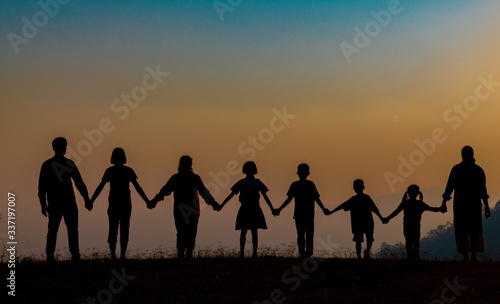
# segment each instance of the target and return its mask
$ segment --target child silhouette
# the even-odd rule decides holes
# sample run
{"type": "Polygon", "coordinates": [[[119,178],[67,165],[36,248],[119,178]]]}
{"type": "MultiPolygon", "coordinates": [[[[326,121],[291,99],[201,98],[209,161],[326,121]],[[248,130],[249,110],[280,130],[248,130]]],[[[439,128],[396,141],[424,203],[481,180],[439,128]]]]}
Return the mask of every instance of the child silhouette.
{"type": "Polygon", "coordinates": [[[268,188],[258,179],[254,178],[257,173],[256,164],[252,161],[247,161],[243,166],[242,170],[243,174],[246,174],[246,177],[238,181],[231,189],[231,193],[223,202],[218,209],[221,210],[228,201],[235,195],[240,193],[239,200],[241,205],[237,215],[235,230],[241,230],[240,241],[240,257],[244,257],[244,250],[247,231],[250,230],[252,234],[253,252],[253,257],[257,257],[258,239],[257,229],[267,229],[267,227],[264,215],[259,203],[260,194],[262,194],[270,209],[274,212],[274,209],[267,195],[268,188]]]}
{"type": "Polygon", "coordinates": [[[125,166],[127,160],[123,148],[115,148],[112,153],[111,158],[111,162],[113,166],[109,167],[105,172],[101,182],[96,189],[90,201],[90,211],[93,207],[93,203],[99,195],[108,181],[110,184],[110,191],[108,199],[109,204],[107,214],[108,212],[109,226],[108,241],[112,259],[116,259],[116,248],[118,229],[120,226],[120,241],[121,259],[125,259],[126,252],[129,238],[129,230],[132,206],[131,201],[129,183],[131,182],[142,199],[148,204],[149,200],[140,185],[138,184],[136,175],[132,168],[125,166]]]}
{"type": "Polygon", "coordinates": [[[326,216],[329,212],[324,206],[319,197],[320,196],[313,181],[307,180],[307,176],[310,174],[308,164],[303,163],[298,166],[297,175],[299,176],[299,180],[292,183],[287,193],[288,198],[285,201],[280,207],[273,212],[274,215],[279,215],[282,210],[295,198],[295,205],[294,216],[297,232],[297,243],[300,257],[310,257],[313,253],[314,223],[314,213],[315,201],[323,211],[326,216]]]}
{"type": "Polygon", "coordinates": [[[351,225],[353,236],[353,240],[356,244],[356,249],[357,257],[361,259],[361,244],[364,240],[363,235],[366,235],[367,243],[366,249],[364,253],[365,260],[370,258],[370,250],[373,243],[374,221],[373,222],[372,212],[376,214],[382,222],[383,218],[378,209],[371,198],[366,194],[362,193],[365,188],[363,180],[357,178],[353,183],[353,188],[357,195],[355,195],[332,211],[329,213],[331,214],[339,210],[350,211],[351,213],[351,225]]]}
{"type": "Polygon", "coordinates": [[[406,242],[407,258],[410,259],[415,260],[419,259],[420,224],[423,211],[441,212],[444,213],[445,211],[443,207],[431,207],[423,202],[423,196],[418,186],[416,185],[410,185],[404,195],[400,204],[395,211],[391,213],[388,217],[383,220],[384,223],[388,223],[393,218],[398,215],[402,211],[404,211],[403,230],[406,242]]]}

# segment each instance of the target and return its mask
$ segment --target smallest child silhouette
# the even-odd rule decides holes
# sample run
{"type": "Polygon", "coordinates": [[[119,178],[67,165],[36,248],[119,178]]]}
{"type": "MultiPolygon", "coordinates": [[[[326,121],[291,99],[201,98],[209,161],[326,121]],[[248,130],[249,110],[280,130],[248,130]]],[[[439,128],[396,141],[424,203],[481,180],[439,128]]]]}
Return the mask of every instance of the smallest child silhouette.
{"type": "Polygon", "coordinates": [[[442,207],[431,207],[424,203],[422,193],[417,185],[410,185],[404,195],[402,201],[395,211],[393,212],[386,218],[382,221],[386,224],[393,218],[398,215],[402,211],[404,211],[403,226],[403,231],[406,242],[407,258],[410,259],[415,260],[419,259],[420,224],[423,211],[442,212],[443,214],[446,210],[442,207]]]}
{"type": "Polygon", "coordinates": [[[125,153],[122,148],[115,148],[112,153],[111,158],[111,163],[113,166],[109,167],[105,172],[101,182],[96,189],[90,201],[90,211],[93,207],[93,203],[102,191],[106,183],[110,182],[110,190],[108,199],[109,205],[107,210],[109,222],[108,242],[112,259],[116,259],[116,247],[118,231],[120,227],[120,241],[121,259],[125,259],[126,252],[129,239],[129,231],[131,214],[132,208],[129,183],[132,183],[143,200],[148,204],[149,200],[141,187],[137,181],[137,177],[133,169],[124,165],[127,162],[125,153]]]}
{"type": "Polygon", "coordinates": [[[372,212],[376,214],[382,222],[383,218],[378,209],[369,195],[362,193],[365,188],[363,180],[357,178],[353,183],[353,188],[356,193],[357,194],[348,200],[329,213],[329,215],[339,210],[350,211],[351,213],[351,225],[353,236],[353,240],[356,244],[356,249],[357,257],[361,259],[361,244],[364,240],[363,235],[366,235],[367,243],[366,249],[364,252],[364,259],[370,259],[370,250],[374,240],[373,236],[374,230],[374,224],[372,212]]]}

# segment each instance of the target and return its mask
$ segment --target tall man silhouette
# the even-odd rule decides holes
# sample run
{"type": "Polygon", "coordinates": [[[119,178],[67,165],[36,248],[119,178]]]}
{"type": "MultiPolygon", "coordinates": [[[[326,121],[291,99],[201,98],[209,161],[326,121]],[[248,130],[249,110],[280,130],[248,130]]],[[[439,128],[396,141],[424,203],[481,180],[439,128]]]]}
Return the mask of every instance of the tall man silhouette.
{"type": "Polygon", "coordinates": [[[65,138],[61,137],[57,137],[52,141],[52,145],[55,155],[42,164],[39,180],[38,195],[40,201],[42,214],[47,217],[48,213],[48,228],[46,249],[47,261],[53,261],[56,244],[57,234],[61,220],[63,217],[67,228],[69,248],[72,256],[72,260],[80,260],[78,233],[78,211],[72,181],[74,181],[76,187],[84,199],[86,208],[90,209],[90,202],[87,189],[77,168],[74,162],[64,156],[66,152],[67,142],[65,138]]]}

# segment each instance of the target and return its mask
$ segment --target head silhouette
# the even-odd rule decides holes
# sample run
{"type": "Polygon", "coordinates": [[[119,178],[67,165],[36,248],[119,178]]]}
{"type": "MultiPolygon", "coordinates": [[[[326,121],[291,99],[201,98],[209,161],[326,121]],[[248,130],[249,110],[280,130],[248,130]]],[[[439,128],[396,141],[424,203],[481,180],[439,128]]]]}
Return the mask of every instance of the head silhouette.
{"type": "Polygon", "coordinates": [[[181,157],[179,161],[178,171],[181,172],[187,172],[192,171],[192,159],[190,156],[186,155],[185,155],[181,157]]]}
{"type": "Polygon", "coordinates": [[[298,165],[297,173],[300,178],[305,178],[310,174],[309,170],[309,166],[307,164],[303,163],[302,163],[298,165]]]}
{"type": "Polygon", "coordinates": [[[356,179],[353,183],[353,188],[356,193],[362,193],[365,188],[364,183],[364,181],[360,179],[356,179]]]}
{"type": "Polygon", "coordinates": [[[111,157],[111,164],[124,164],[127,162],[125,153],[123,149],[118,147],[113,150],[111,157]]]}
{"type": "Polygon", "coordinates": [[[461,151],[462,159],[465,161],[473,161],[474,159],[474,152],[472,147],[468,146],[464,146],[461,151]]]}
{"type": "Polygon", "coordinates": [[[423,195],[418,186],[414,184],[413,184],[409,186],[403,197],[403,200],[414,199],[418,198],[416,197],[419,196],[420,196],[420,200],[423,201],[423,195]]]}
{"type": "Polygon", "coordinates": [[[256,164],[252,161],[248,161],[243,165],[242,170],[243,174],[250,175],[256,175],[257,173],[257,169],[256,164]]]}
{"type": "Polygon", "coordinates": [[[63,137],[56,137],[52,142],[52,146],[54,151],[56,155],[64,155],[66,151],[67,144],[67,140],[63,137]]]}

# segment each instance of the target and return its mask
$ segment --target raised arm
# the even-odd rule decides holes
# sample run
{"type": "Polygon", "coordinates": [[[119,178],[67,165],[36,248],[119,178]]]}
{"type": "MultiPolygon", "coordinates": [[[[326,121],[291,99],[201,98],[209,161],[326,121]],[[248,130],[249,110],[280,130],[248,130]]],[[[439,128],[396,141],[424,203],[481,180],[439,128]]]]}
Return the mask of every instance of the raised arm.
{"type": "Polygon", "coordinates": [[[137,181],[137,179],[132,179],[131,181],[135,188],[138,193],[145,202],[148,205],[150,202],[148,198],[142,188],[137,181]]]}

